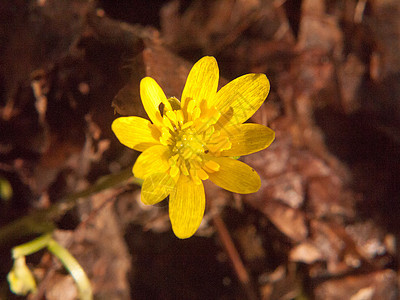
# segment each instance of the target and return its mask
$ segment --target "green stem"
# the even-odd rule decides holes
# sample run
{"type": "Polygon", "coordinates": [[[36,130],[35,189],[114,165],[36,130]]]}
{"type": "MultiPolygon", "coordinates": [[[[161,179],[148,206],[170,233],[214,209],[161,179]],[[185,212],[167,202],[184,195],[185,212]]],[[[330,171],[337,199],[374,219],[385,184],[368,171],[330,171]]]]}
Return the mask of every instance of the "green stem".
{"type": "Polygon", "coordinates": [[[112,174],[101,178],[93,185],[85,190],[66,197],[61,201],[53,205],[49,209],[34,212],[30,215],[23,217],[14,221],[0,229],[0,245],[4,245],[12,239],[31,234],[41,234],[51,232],[54,228],[54,222],[75,206],[80,198],[87,197],[112,187],[115,187],[124,183],[131,178],[131,182],[136,184],[141,185],[141,179],[133,178],[131,168],[128,168],[116,174],[112,174]]]}
{"type": "MultiPolygon", "coordinates": [[[[50,234],[46,234],[31,241],[15,247],[12,250],[13,259],[16,260],[23,258],[23,263],[21,266],[17,264],[17,268],[19,266],[25,267],[25,256],[35,253],[47,247],[50,252],[57,257],[72,276],[77,286],[81,300],[89,300],[93,299],[92,291],[90,282],[86,274],[76,259],[70,254],[68,250],[63,247],[54,240],[50,234]]],[[[14,282],[10,283],[10,287],[14,283],[18,288],[21,284],[18,285],[18,280],[25,284],[27,277],[26,271],[22,277],[12,277],[15,282],[14,282]]],[[[18,294],[19,289],[15,290],[18,294]]],[[[17,271],[22,272],[19,270],[15,270],[17,271]]],[[[26,294],[24,289],[24,294],[26,294]]]]}
{"type": "Polygon", "coordinates": [[[50,234],[46,234],[44,235],[39,237],[31,241],[15,247],[12,249],[12,253],[13,259],[16,259],[23,256],[27,256],[37,252],[44,248],[48,246],[50,240],[52,239],[50,234]]]}
{"type": "Polygon", "coordinates": [[[86,274],[80,265],[74,257],[70,254],[68,250],[67,250],[55,241],[56,240],[51,239],[48,244],[48,250],[59,259],[74,279],[78,289],[81,300],[89,300],[93,299],[92,291],[91,287],[90,282],[86,274]]]}

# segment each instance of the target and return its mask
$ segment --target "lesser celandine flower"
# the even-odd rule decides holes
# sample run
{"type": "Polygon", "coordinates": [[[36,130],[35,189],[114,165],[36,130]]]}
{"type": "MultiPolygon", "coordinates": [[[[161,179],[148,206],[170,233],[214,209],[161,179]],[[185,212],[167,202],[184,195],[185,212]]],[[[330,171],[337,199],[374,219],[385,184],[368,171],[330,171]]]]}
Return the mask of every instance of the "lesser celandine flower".
{"type": "Polygon", "coordinates": [[[178,238],[187,238],[193,235],[200,225],[205,209],[205,194],[202,180],[210,180],[226,190],[244,194],[256,192],[261,186],[260,177],[252,168],[232,157],[245,155],[259,151],[269,146],[274,139],[274,131],[267,127],[259,124],[243,123],[251,117],[266,99],[270,89],[269,81],[264,74],[248,74],[231,81],[217,92],[219,72],[216,60],[212,57],[203,57],[194,65],[189,74],[180,101],[174,97],[168,98],[154,79],[146,77],[140,82],[140,93],[143,105],[151,121],[135,116],[117,118],[112,125],[112,129],[121,143],[133,149],[143,152],[138,158],[133,168],[133,175],[144,180],[141,193],[141,202],[151,205],[160,202],[169,195],[169,213],[173,231],[178,238]]]}

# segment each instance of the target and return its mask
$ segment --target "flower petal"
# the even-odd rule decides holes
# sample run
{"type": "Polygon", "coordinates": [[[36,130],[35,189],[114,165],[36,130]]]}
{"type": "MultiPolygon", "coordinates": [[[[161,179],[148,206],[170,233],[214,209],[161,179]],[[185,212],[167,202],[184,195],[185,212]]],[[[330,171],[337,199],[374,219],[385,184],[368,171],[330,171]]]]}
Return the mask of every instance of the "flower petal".
{"type": "Polygon", "coordinates": [[[159,111],[159,107],[160,103],[166,103],[167,99],[162,89],[154,79],[150,77],[146,77],[141,80],[140,85],[140,94],[143,105],[146,112],[153,124],[159,125],[162,121],[161,114],[159,111]]]}
{"type": "Polygon", "coordinates": [[[207,100],[214,97],[217,91],[218,85],[219,75],[219,71],[217,63],[214,57],[207,56],[202,58],[197,62],[194,65],[188,75],[181,99],[182,107],[185,107],[185,105],[189,99],[194,99],[198,105],[203,99],[207,100]]]}
{"type": "Polygon", "coordinates": [[[168,147],[163,145],[156,145],[144,151],[137,159],[133,167],[133,172],[134,176],[138,178],[145,179],[149,174],[156,173],[164,173],[170,168],[168,161],[170,155],[168,147]]]}
{"type": "Polygon", "coordinates": [[[186,176],[180,176],[175,189],[170,193],[169,210],[169,215],[171,220],[172,228],[176,236],[182,239],[191,237],[199,227],[203,217],[205,209],[205,196],[203,183],[197,184],[192,180],[186,176]]]}
{"type": "Polygon", "coordinates": [[[143,183],[141,193],[141,200],[144,204],[149,205],[153,205],[161,201],[167,197],[174,189],[175,183],[171,176],[167,173],[163,172],[164,173],[153,173],[146,177],[143,183]]]}
{"type": "Polygon", "coordinates": [[[214,106],[219,110],[222,115],[220,119],[223,122],[233,124],[241,124],[250,118],[258,109],[265,100],[269,92],[270,88],[269,80],[267,78],[264,74],[247,74],[233,80],[219,90],[214,98],[210,99],[209,106],[214,106]]]}
{"type": "Polygon", "coordinates": [[[259,176],[254,169],[242,162],[231,158],[225,157],[214,157],[211,159],[221,166],[218,171],[212,173],[208,173],[209,178],[212,182],[225,189],[232,192],[244,194],[252,193],[258,191],[261,185],[261,181],[259,176]]]}
{"type": "Polygon", "coordinates": [[[159,139],[161,135],[158,129],[147,120],[139,117],[132,116],[130,117],[121,117],[114,120],[112,124],[112,129],[115,134],[120,142],[124,145],[130,148],[134,149],[138,151],[143,151],[152,146],[160,144],[159,139]]]}
{"type": "Polygon", "coordinates": [[[265,126],[257,124],[247,123],[245,124],[240,124],[236,125],[228,126],[221,128],[221,135],[225,135],[229,137],[229,141],[231,142],[231,148],[227,150],[222,151],[221,154],[223,156],[238,156],[247,155],[264,149],[268,147],[273,141],[275,137],[275,132],[271,129],[265,126]]]}

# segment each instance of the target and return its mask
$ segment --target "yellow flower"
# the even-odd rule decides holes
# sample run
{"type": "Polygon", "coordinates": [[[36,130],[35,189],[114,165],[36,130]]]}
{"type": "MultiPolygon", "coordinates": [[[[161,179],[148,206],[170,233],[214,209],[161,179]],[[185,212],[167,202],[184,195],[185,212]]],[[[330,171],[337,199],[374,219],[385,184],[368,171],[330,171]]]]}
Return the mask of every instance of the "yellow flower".
{"type": "Polygon", "coordinates": [[[219,72],[216,60],[212,57],[203,57],[194,65],[189,74],[180,101],[173,97],[168,99],[156,81],[150,77],[145,77],[140,84],[140,93],[144,108],[152,122],[135,116],[117,118],[112,125],[112,129],[121,143],[130,148],[143,152],[138,158],[133,168],[133,175],[144,180],[141,193],[142,202],[149,205],[156,204],[169,196],[169,214],[173,230],[176,236],[183,239],[192,236],[199,227],[205,211],[205,194],[202,180],[210,180],[221,187],[232,192],[245,194],[256,192],[261,186],[260,178],[253,168],[231,157],[245,155],[259,151],[269,146],[275,138],[274,130],[259,124],[243,123],[253,115],[265,100],[270,90],[269,82],[265,74],[247,74],[232,81],[217,92],[219,72]]]}

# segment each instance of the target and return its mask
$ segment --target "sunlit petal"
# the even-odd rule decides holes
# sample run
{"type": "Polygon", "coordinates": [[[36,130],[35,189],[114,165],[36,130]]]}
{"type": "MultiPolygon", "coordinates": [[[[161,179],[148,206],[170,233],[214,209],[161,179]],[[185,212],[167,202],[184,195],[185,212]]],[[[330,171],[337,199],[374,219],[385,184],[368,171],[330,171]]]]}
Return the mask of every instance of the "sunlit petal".
{"type": "Polygon", "coordinates": [[[174,189],[175,183],[171,176],[164,172],[162,173],[153,173],[147,176],[144,181],[142,186],[141,195],[141,201],[145,204],[149,205],[153,205],[165,199],[174,189]]]}
{"type": "Polygon", "coordinates": [[[175,189],[171,192],[169,206],[169,213],[173,230],[176,236],[182,239],[191,237],[199,227],[205,211],[205,196],[203,183],[197,184],[188,177],[186,176],[180,176],[175,189]]]}
{"type": "Polygon", "coordinates": [[[216,61],[214,57],[207,56],[200,59],[192,68],[189,74],[183,91],[181,100],[183,108],[189,99],[194,99],[198,105],[203,99],[207,100],[214,97],[217,91],[218,86],[219,74],[218,66],[216,61]]]}
{"type": "Polygon", "coordinates": [[[162,89],[154,79],[150,77],[146,77],[141,80],[140,85],[140,94],[143,105],[146,112],[150,119],[154,124],[159,125],[161,121],[161,114],[159,108],[160,103],[166,103],[167,99],[162,89]]]}
{"type": "Polygon", "coordinates": [[[212,157],[213,160],[220,165],[219,170],[208,174],[210,180],[219,186],[229,191],[237,193],[245,194],[257,192],[261,185],[260,178],[256,171],[244,163],[240,161],[231,158],[225,157],[212,157]]]}
{"type": "MultiPolygon", "coordinates": [[[[230,124],[241,124],[250,118],[258,109],[265,100],[269,92],[270,88],[269,80],[267,78],[264,74],[247,74],[233,80],[219,90],[214,98],[210,100],[210,105],[214,106],[219,110],[222,115],[220,119],[223,124],[229,121],[230,124]]],[[[223,126],[224,124],[219,125],[223,126]]]]}
{"type": "Polygon", "coordinates": [[[120,142],[124,145],[130,148],[134,149],[138,151],[143,151],[150,147],[155,145],[160,144],[159,139],[161,135],[160,131],[153,125],[148,120],[138,117],[131,116],[133,117],[121,117],[114,120],[112,124],[112,129],[115,134],[120,142]]]}
{"type": "Polygon", "coordinates": [[[169,165],[168,161],[170,154],[168,147],[163,145],[157,145],[147,149],[137,159],[134,165],[133,169],[133,173],[135,177],[143,179],[150,174],[154,173],[158,173],[165,172],[169,169],[169,165]]]}
{"type": "Polygon", "coordinates": [[[271,129],[265,126],[257,124],[246,123],[244,124],[233,125],[231,126],[227,126],[221,129],[222,135],[227,135],[231,144],[231,148],[227,150],[222,151],[221,154],[223,156],[238,156],[247,155],[264,149],[268,147],[273,141],[275,137],[275,132],[271,129]]]}

